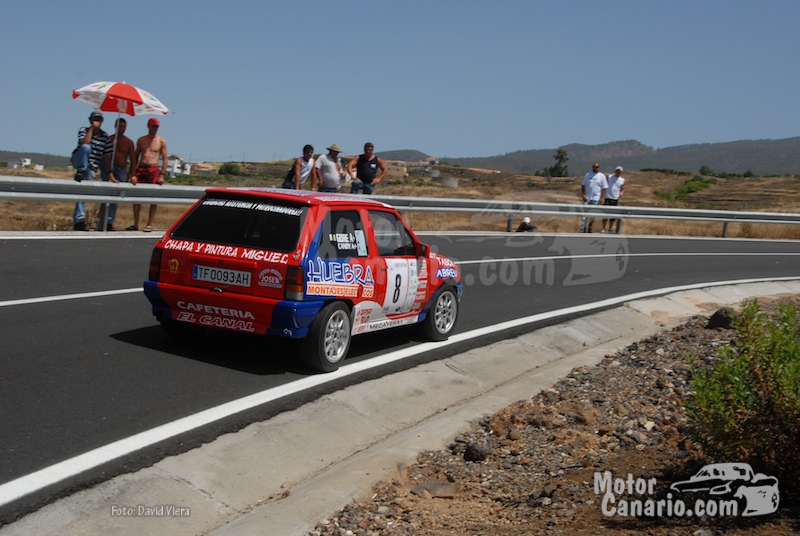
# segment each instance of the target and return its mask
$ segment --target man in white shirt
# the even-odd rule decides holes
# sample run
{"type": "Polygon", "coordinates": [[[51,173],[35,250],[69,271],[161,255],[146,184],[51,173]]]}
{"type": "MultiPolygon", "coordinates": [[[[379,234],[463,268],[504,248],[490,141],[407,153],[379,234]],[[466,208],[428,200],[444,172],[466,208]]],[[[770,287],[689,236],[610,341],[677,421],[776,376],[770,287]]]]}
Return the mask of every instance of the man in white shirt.
{"type": "Polygon", "coordinates": [[[333,144],[327,148],[328,152],[326,155],[321,155],[317,160],[315,166],[318,171],[319,183],[319,192],[336,192],[340,189],[342,180],[345,174],[341,164],[341,159],[338,157],[341,150],[337,144],[333,144]]]}
{"type": "Polygon", "coordinates": [[[317,170],[315,167],[315,160],[313,157],[314,149],[312,145],[308,144],[303,147],[303,156],[295,159],[286,177],[282,186],[284,188],[300,190],[309,177],[311,178],[311,188],[312,192],[316,188],[317,178],[317,170]]]}
{"type": "MultiPolygon", "coordinates": [[[[608,188],[608,182],[605,174],[601,173],[599,163],[595,162],[592,167],[592,171],[586,174],[581,184],[581,193],[584,205],[594,205],[603,204],[605,200],[606,192],[608,188]]],[[[581,232],[592,233],[593,218],[583,217],[581,223],[581,232]]]]}
{"type": "MultiPolygon", "coordinates": [[[[622,176],[623,169],[621,165],[615,168],[615,173],[608,178],[608,190],[603,204],[607,206],[617,206],[624,190],[625,180],[622,176]]],[[[619,220],[616,219],[603,219],[602,224],[603,228],[601,232],[604,233],[613,231],[614,224],[619,220]]]]}

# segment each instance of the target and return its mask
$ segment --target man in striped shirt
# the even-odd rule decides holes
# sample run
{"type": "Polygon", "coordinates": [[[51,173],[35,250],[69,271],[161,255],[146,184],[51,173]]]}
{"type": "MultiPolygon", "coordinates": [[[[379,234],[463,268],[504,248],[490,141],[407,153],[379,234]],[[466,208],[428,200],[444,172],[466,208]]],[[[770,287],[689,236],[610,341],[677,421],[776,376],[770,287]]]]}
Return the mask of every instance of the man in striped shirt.
{"type": "MultiPolygon", "coordinates": [[[[111,168],[111,160],[113,148],[109,137],[101,128],[104,116],[98,111],[93,111],[89,117],[90,125],[79,129],[78,134],[78,145],[72,154],[71,161],[76,170],[74,179],[79,182],[86,180],[94,180],[99,169],[105,175],[111,168]]],[[[73,229],[83,231],[87,230],[85,219],[85,202],[77,202],[73,215],[73,229]]]]}

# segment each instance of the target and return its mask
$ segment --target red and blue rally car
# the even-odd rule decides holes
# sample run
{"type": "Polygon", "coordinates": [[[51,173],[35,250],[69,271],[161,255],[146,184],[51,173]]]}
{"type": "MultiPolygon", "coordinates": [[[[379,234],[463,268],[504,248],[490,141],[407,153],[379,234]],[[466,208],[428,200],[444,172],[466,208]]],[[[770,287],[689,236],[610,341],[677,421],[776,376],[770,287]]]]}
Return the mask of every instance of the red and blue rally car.
{"type": "Polygon", "coordinates": [[[211,189],[171,227],[155,246],[144,290],[162,327],[171,335],[183,335],[205,327],[299,339],[301,357],[313,370],[335,371],[348,353],[351,336],[404,325],[419,324],[429,339],[445,340],[455,328],[462,291],[459,269],[453,261],[435,253],[418,239],[393,207],[365,197],[276,189],[211,189]]]}

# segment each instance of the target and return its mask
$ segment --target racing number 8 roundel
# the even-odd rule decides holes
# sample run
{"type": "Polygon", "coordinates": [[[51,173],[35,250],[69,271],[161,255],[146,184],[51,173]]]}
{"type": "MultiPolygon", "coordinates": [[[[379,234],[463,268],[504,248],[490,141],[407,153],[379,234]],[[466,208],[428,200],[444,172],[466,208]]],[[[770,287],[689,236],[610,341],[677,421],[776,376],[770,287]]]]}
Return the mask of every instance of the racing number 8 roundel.
{"type": "Polygon", "coordinates": [[[416,259],[386,259],[387,267],[387,286],[384,298],[383,309],[387,314],[409,312],[413,306],[415,297],[419,282],[418,279],[416,259]]]}

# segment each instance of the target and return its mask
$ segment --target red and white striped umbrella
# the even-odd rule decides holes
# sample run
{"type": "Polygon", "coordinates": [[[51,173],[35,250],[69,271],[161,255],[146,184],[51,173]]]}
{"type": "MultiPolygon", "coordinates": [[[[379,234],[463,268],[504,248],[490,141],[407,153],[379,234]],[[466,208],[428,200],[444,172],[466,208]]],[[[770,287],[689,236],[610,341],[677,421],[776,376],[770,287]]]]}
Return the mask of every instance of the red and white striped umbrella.
{"type": "Polygon", "coordinates": [[[104,111],[123,113],[132,116],[146,114],[167,114],[170,110],[150,93],[146,91],[124,82],[103,82],[93,83],[76,90],[72,89],[72,98],[89,104],[96,109],[104,111]]]}

